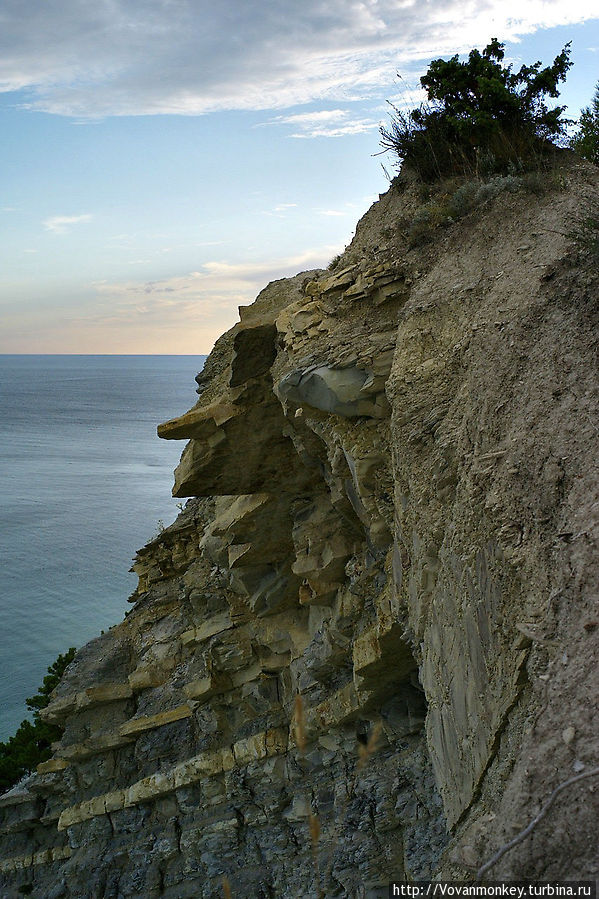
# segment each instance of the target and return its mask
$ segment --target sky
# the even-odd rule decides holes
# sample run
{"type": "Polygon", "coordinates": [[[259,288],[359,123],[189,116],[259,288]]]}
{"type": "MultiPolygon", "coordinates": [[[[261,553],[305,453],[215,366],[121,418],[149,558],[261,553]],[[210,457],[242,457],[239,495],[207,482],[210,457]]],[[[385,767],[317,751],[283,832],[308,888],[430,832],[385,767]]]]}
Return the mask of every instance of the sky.
{"type": "Polygon", "coordinates": [[[0,291],[0,353],[146,353],[203,354],[238,317],[237,306],[248,304],[268,281],[325,265],[350,242],[358,219],[389,185],[382,165],[393,174],[393,159],[379,156],[379,125],[388,124],[389,100],[401,104],[418,100],[418,81],[432,58],[464,53],[497,37],[506,44],[506,62],[550,64],[567,41],[572,41],[572,67],[560,98],[573,119],[590,102],[599,76],[599,8],[595,0],[220,0],[43,0],[0,0],[0,259],[3,275],[0,291]]]}

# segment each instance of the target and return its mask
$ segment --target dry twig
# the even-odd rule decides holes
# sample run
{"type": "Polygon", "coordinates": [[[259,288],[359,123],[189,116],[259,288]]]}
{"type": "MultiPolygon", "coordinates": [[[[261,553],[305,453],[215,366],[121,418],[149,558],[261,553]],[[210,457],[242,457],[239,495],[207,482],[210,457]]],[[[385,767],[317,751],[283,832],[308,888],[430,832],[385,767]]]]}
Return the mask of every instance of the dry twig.
{"type": "Polygon", "coordinates": [[[570,778],[557,786],[550,795],[546,803],[528,825],[515,837],[509,842],[503,846],[483,865],[478,870],[476,876],[477,881],[481,881],[483,876],[488,871],[509,851],[525,839],[546,815],[552,806],[556,798],[564,789],[585,778],[599,775],[599,766],[588,771],[570,778]]]}

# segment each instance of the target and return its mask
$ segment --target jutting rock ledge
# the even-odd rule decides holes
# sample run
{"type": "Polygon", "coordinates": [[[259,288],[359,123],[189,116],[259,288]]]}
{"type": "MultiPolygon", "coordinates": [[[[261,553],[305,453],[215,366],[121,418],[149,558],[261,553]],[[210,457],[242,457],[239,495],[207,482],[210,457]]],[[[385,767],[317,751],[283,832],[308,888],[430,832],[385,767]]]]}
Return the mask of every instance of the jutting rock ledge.
{"type": "MultiPolygon", "coordinates": [[[[233,897],[317,896],[318,882],[325,896],[384,897],[390,879],[473,878],[481,865],[533,818],[550,792],[569,777],[597,766],[598,627],[597,364],[598,273],[567,235],[580,206],[599,198],[598,171],[565,153],[544,194],[507,190],[419,248],[409,248],[402,231],[419,204],[417,184],[399,178],[362,219],[353,241],[334,271],[312,271],[270,284],[217,343],[198,381],[200,398],[193,410],[160,426],[161,437],[188,440],[175,475],[175,496],[191,498],[175,522],[139,552],[133,565],[140,581],[127,619],[80,650],[44,714],[64,726],[63,739],[37,773],[0,798],[0,894],[4,897],[218,897],[226,875],[233,897]],[[300,693],[305,718],[298,730],[293,704],[300,693]],[[318,818],[320,833],[312,852],[309,817],[318,818]]],[[[598,780],[588,777],[571,786],[530,836],[496,863],[493,879],[597,879],[598,780]]]]}

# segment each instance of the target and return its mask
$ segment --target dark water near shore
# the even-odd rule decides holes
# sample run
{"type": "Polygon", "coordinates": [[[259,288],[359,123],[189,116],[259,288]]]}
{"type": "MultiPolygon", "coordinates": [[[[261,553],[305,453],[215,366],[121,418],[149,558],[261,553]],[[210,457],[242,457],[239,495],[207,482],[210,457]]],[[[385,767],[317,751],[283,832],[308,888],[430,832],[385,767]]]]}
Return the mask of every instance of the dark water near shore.
{"type": "Polygon", "coordinates": [[[128,572],[134,554],[157,530],[159,519],[168,525],[177,515],[176,501],[171,498],[172,473],[185,443],[157,439],[156,425],[187,410],[196,402],[194,376],[202,367],[204,356],[0,356],[0,740],[6,739],[25,716],[25,698],[35,693],[50,663],[70,646],[79,646],[120,620],[129,607],[126,600],[136,585],[136,577],[128,572]]]}

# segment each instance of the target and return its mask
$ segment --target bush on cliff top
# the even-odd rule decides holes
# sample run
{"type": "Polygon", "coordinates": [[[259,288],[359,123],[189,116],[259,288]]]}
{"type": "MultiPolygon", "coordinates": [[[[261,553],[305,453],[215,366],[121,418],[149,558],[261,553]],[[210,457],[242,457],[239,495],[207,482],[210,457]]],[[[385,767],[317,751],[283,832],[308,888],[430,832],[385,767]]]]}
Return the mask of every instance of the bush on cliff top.
{"type": "Polygon", "coordinates": [[[547,152],[564,134],[568,122],[562,118],[564,107],[547,108],[546,97],[559,97],[558,84],[564,80],[570,65],[570,44],[566,44],[551,66],[541,69],[540,61],[512,72],[512,66],[503,66],[504,45],[494,38],[483,51],[471,50],[466,61],[460,62],[457,54],[449,60],[437,59],[432,61],[427,72],[420,80],[429,100],[407,114],[394,106],[391,127],[381,129],[381,146],[396,153],[400,164],[405,163],[425,180],[433,180],[448,174],[489,174],[521,170],[547,152]]]}
{"type": "Polygon", "coordinates": [[[596,165],[599,165],[599,83],[598,83],[590,106],[586,107],[582,112],[578,125],[578,129],[571,142],[571,146],[573,150],[596,165]]]}
{"type": "Polygon", "coordinates": [[[59,727],[46,723],[40,719],[39,712],[49,704],[52,692],[59,682],[66,668],[73,658],[76,650],[71,648],[65,653],[60,655],[48,669],[48,673],[45,677],[36,695],[25,700],[28,709],[34,712],[33,723],[27,720],[22,721],[14,735],[6,743],[0,743],[0,792],[10,789],[24,776],[34,771],[38,764],[51,758],[51,744],[61,737],[62,731],[59,727]]]}

